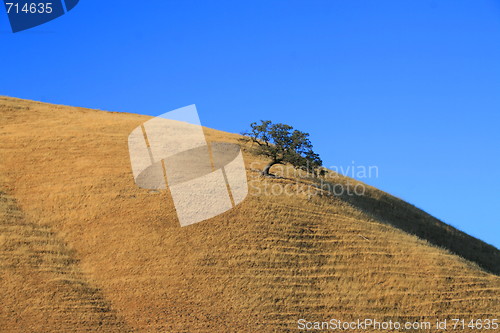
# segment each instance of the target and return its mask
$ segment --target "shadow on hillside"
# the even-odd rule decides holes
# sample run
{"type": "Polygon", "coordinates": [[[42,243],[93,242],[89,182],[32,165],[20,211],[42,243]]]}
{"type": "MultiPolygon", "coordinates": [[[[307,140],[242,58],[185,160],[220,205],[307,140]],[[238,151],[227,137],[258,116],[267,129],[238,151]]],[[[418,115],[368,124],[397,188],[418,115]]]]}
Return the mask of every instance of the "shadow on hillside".
{"type": "Polygon", "coordinates": [[[339,198],[365,213],[365,214],[378,221],[393,226],[427,241],[434,245],[446,249],[455,254],[475,263],[485,270],[496,275],[500,275],[500,251],[496,248],[449,225],[439,220],[418,208],[404,201],[379,190],[372,188],[367,188],[364,195],[335,195],[339,198]]]}
{"type": "Polygon", "coordinates": [[[85,331],[95,331],[99,329],[109,332],[130,332],[130,328],[118,317],[100,288],[94,285],[81,270],[79,260],[75,258],[75,253],[50,227],[27,220],[13,197],[0,189],[0,276],[4,277],[1,295],[8,299],[12,308],[0,309],[0,325],[15,325],[14,331],[27,331],[22,328],[30,327],[23,320],[43,326],[40,331],[48,332],[47,327],[52,327],[53,331],[68,332],[71,328],[78,327],[85,331]],[[8,321],[4,320],[6,312],[10,315],[8,321]],[[14,304],[11,299],[17,300],[14,304]]]}

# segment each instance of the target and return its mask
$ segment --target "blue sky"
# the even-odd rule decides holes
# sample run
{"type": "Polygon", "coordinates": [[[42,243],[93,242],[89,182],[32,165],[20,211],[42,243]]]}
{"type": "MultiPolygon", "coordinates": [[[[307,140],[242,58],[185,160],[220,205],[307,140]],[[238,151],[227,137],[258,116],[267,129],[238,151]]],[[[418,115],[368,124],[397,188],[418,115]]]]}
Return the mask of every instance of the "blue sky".
{"type": "Polygon", "coordinates": [[[327,166],[376,165],[379,169],[379,178],[363,179],[368,183],[406,200],[448,223],[500,248],[500,174],[500,0],[426,0],[234,1],[111,1],[83,0],[71,12],[47,24],[16,34],[11,33],[5,12],[0,8],[0,60],[2,64],[0,94],[55,103],[108,110],[157,115],[185,105],[196,103],[203,125],[231,132],[242,132],[252,121],[264,119],[287,123],[310,133],[312,141],[327,166]]]}

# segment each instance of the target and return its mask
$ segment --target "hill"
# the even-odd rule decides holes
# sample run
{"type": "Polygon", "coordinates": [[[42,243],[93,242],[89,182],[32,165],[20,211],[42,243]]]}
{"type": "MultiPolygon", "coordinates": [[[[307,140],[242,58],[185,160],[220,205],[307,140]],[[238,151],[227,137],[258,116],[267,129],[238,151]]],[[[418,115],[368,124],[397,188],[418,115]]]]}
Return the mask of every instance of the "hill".
{"type": "MultiPolygon", "coordinates": [[[[251,145],[243,146],[250,192],[245,201],[232,210],[202,223],[180,229],[169,192],[140,189],[133,182],[126,139],[130,132],[150,117],[146,116],[54,105],[0,96],[0,282],[0,328],[2,332],[118,331],[157,332],[296,332],[298,319],[310,321],[373,319],[399,321],[431,321],[456,318],[466,319],[498,318],[500,314],[500,253],[496,248],[459,231],[405,202],[369,186],[364,196],[335,196],[322,189],[311,195],[309,188],[319,188],[314,179],[289,176],[288,171],[276,178],[263,178],[256,169],[266,163],[253,154],[251,145]],[[294,190],[292,196],[275,190],[286,188],[294,190]]],[[[205,128],[207,140],[242,144],[237,135],[205,128]]],[[[334,182],[357,182],[339,175],[334,182]]]]}

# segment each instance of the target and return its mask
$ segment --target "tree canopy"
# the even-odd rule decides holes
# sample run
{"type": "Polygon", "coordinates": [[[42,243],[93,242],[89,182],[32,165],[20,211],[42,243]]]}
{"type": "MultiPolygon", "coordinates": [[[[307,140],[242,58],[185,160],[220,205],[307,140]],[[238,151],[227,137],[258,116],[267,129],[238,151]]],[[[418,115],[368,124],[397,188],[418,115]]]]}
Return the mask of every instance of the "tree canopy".
{"type": "Polygon", "coordinates": [[[251,131],[244,133],[253,142],[257,144],[257,154],[267,157],[271,160],[262,172],[265,175],[270,175],[270,170],[273,165],[289,163],[296,167],[312,172],[316,174],[317,169],[323,164],[318,154],[313,151],[312,145],[309,139],[309,134],[295,129],[290,125],[279,123],[273,123],[268,120],[265,121],[261,120],[260,123],[254,122],[250,125],[251,131]]]}

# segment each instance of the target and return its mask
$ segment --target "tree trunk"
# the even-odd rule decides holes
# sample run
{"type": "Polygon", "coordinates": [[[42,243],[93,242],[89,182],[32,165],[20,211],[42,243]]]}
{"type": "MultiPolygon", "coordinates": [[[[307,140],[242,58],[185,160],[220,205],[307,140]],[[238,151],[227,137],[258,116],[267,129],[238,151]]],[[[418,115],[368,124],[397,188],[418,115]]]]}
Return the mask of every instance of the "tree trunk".
{"type": "Polygon", "coordinates": [[[276,164],[281,164],[281,161],[272,160],[267,166],[266,166],[262,172],[262,175],[266,176],[270,176],[271,175],[270,172],[271,167],[275,165],[276,164]]]}

